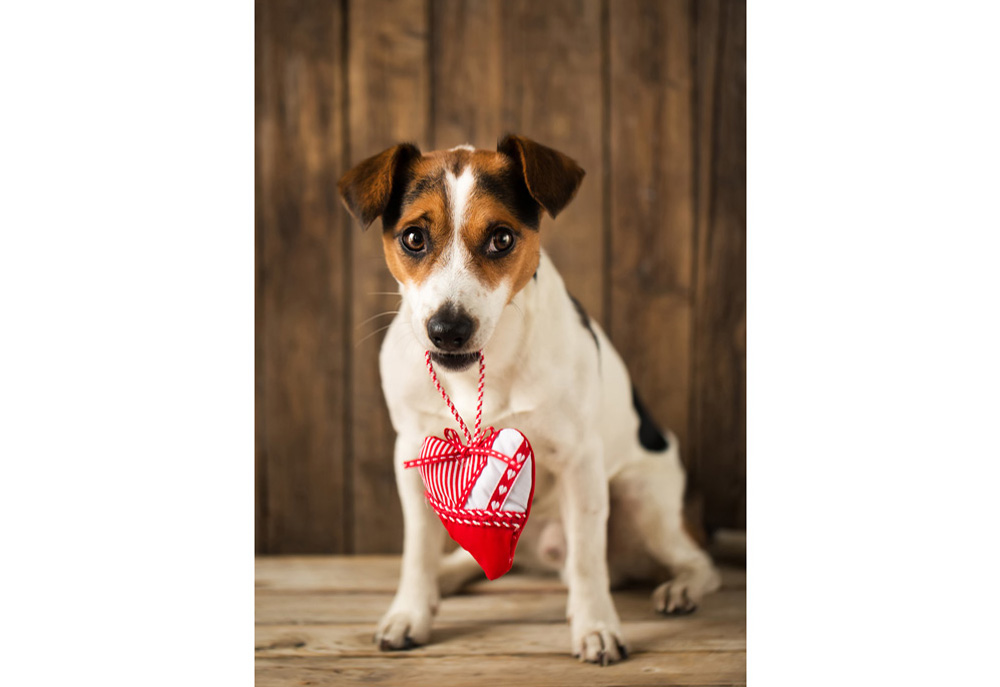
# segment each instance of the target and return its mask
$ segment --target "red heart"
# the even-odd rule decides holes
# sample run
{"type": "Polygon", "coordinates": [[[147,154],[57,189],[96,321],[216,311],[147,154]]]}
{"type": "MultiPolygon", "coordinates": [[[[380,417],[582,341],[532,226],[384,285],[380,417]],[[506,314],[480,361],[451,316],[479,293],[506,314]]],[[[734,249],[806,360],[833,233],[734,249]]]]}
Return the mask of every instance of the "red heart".
{"type": "Polygon", "coordinates": [[[425,437],[419,459],[404,463],[405,468],[418,467],[425,486],[428,500],[452,538],[475,558],[491,581],[511,569],[518,540],[529,515],[534,489],[534,458],[531,445],[520,431],[508,427],[498,431],[490,427],[482,438],[467,445],[463,444],[454,430],[444,430],[445,438],[425,437]]]}

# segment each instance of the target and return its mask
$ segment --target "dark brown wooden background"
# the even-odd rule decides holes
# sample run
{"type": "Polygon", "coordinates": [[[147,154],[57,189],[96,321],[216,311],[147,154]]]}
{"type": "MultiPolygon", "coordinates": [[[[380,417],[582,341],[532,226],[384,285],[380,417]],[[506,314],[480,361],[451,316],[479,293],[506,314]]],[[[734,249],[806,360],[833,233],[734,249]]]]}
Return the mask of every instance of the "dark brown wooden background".
{"type": "Polygon", "coordinates": [[[395,285],[382,260],[378,226],[363,235],[339,204],[335,182],[350,165],[404,139],[427,150],[467,143],[491,149],[502,132],[518,132],[571,155],[588,171],[578,197],[556,222],[543,221],[543,241],[571,290],[610,333],[656,419],[677,431],[692,479],[703,494],[707,525],[745,528],[745,255],[745,3],[710,0],[258,0],[256,6],[256,541],[258,553],[400,551],[403,529],[391,464],[393,434],[381,394],[376,358],[388,312],[396,308],[395,285]]]}

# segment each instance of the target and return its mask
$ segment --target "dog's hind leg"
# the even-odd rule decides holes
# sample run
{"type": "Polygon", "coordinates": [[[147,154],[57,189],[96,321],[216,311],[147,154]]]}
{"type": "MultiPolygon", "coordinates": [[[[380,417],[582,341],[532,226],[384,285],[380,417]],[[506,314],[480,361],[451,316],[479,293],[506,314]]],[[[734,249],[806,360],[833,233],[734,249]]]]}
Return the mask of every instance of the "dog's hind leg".
{"type": "Polygon", "coordinates": [[[657,587],[652,596],[654,610],[666,614],[686,614],[694,611],[704,596],[720,587],[720,578],[709,557],[695,542],[685,529],[682,514],[685,477],[680,463],[676,437],[672,437],[670,450],[663,453],[647,453],[639,460],[626,466],[611,483],[612,498],[616,508],[626,511],[615,515],[629,521],[646,552],[658,563],[670,569],[674,577],[657,587]]]}
{"type": "Polygon", "coordinates": [[[438,578],[440,593],[442,597],[453,595],[458,592],[468,583],[478,578],[485,579],[482,569],[472,556],[464,549],[459,547],[443,558],[438,578]]]}

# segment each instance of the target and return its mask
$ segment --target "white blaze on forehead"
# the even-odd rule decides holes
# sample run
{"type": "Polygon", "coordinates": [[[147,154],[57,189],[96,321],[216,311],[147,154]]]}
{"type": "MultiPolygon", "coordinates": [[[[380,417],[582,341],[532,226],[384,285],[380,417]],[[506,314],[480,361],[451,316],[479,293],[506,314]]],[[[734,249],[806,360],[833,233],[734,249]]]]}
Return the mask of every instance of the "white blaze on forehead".
{"type": "Polygon", "coordinates": [[[472,152],[476,149],[470,144],[466,143],[455,147],[448,151],[451,152],[460,150],[464,150],[472,152]]]}
{"type": "Polygon", "coordinates": [[[474,176],[470,167],[466,167],[457,178],[451,171],[447,171],[445,177],[448,193],[454,234],[457,239],[463,225],[467,206],[475,181],[474,176]]]}
{"type": "Polygon", "coordinates": [[[443,254],[443,267],[436,272],[429,281],[436,282],[441,300],[455,299],[459,301],[475,286],[473,276],[469,271],[469,254],[462,237],[465,213],[475,180],[471,168],[466,167],[457,178],[451,171],[446,171],[445,180],[452,223],[452,239],[450,248],[443,254]]]}

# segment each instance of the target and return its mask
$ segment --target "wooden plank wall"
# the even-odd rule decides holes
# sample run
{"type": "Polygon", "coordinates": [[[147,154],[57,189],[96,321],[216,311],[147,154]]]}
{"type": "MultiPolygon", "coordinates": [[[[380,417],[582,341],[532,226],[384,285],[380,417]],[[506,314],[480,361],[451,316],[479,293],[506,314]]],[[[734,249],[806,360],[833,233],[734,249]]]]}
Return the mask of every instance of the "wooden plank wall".
{"type": "Polygon", "coordinates": [[[707,525],[745,528],[745,3],[720,0],[256,0],[256,541],[258,553],[394,553],[401,547],[402,525],[391,466],[392,432],[380,390],[376,354],[398,300],[375,232],[361,233],[340,206],[334,183],[350,165],[403,139],[429,150],[467,142],[490,149],[503,131],[518,132],[572,155],[588,172],[578,197],[556,221],[543,223],[543,241],[571,290],[614,339],[653,415],[679,434],[694,484],[702,491],[707,525]]]}

